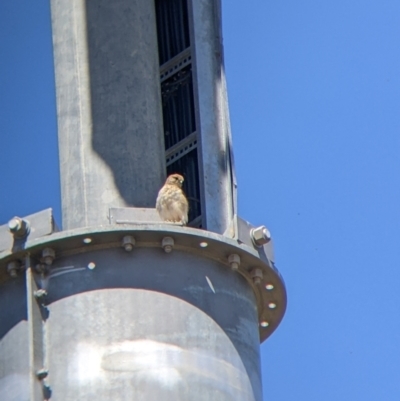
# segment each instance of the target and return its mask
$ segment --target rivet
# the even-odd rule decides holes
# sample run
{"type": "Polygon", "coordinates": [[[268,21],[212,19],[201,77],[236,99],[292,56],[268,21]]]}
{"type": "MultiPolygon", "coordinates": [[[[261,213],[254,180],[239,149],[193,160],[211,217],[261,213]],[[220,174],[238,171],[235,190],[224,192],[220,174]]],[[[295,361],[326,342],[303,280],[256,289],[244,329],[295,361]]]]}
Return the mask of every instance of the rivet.
{"type": "Polygon", "coordinates": [[[52,248],[46,247],[48,248],[43,249],[42,253],[42,257],[43,261],[47,266],[51,266],[55,258],[55,252],[52,248]]]}
{"type": "Polygon", "coordinates": [[[41,369],[40,369],[36,371],[36,375],[39,380],[41,380],[45,379],[48,375],[48,370],[47,370],[43,368],[41,369]]]}
{"type": "Polygon", "coordinates": [[[240,256],[237,254],[230,254],[228,258],[228,261],[230,265],[233,270],[238,270],[241,262],[240,256]]]}
{"type": "Polygon", "coordinates": [[[129,236],[124,236],[122,240],[122,247],[128,252],[132,251],[134,246],[136,242],[135,243],[135,238],[132,236],[131,236],[127,235],[129,236]]]}
{"type": "Polygon", "coordinates": [[[12,278],[16,278],[18,274],[18,270],[20,269],[20,263],[17,261],[12,261],[7,264],[7,271],[12,278]]]}
{"type": "Polygon", "coordinates": [[[166,253],[170,253],[172,251],[174,244],[174,242],[173,238],[169,237],[165,237],[162,239],[162,243],[161,245],[166,253]]]}
{"type": "Polygon", "coordinates": [[[261,269],[259,268],[255,268],[250,271],[250,276],[252,277],[254,284],[258,285],[260,284],[263,277],[263,274],[261,269]]]}

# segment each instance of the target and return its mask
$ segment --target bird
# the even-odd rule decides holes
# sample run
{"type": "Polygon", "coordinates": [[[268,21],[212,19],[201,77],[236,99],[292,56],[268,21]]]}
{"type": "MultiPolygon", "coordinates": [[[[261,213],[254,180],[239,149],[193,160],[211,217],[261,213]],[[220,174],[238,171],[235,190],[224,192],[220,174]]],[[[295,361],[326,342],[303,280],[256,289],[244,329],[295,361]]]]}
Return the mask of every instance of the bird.
{"type": "Polygon", "coordinates": [[[189,208],[188,201],[182,189],[182,185],[184,181],[183,176],[175,173],[168,176],[164,185],[159,191],[156,202],[156,208],[160,216],[163,221],[174,222],[186,225],[188,221],[188,210],[189,208]]]}

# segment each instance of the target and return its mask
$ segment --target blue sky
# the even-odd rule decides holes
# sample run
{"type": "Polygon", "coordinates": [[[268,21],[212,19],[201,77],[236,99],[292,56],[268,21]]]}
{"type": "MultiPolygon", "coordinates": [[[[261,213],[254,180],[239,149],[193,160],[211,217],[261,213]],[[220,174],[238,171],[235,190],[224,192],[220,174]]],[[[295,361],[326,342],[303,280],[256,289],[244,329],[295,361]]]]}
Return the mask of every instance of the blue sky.
{"type": "MultiPolygon", "coordinates": [[[[266,224],[274,236],[277,264],[287,284],[288,308],[281,326],[261,347],[264,400],[283,401],[299,400],[310,401],[398,401],[400,397],[400,182],[400,4],[399,0],[293,1],[224,0],[223,7],[225,58],[239,195],[239,214],[254,224],[266,224]]],[[[48,2],[14,0],[0,2],[0,184],[0,224],[16,214],[23,216],[50,207],[54,208],[57,220],[61,222],[53,66],[48,2]]]]}

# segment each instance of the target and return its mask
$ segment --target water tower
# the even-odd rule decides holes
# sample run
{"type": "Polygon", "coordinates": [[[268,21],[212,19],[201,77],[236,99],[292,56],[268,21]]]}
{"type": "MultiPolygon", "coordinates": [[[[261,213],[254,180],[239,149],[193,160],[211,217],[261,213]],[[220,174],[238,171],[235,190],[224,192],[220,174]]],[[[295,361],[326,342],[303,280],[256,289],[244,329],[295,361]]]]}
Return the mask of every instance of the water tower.
{"type": "Polygon", "coordinates": [[[279,326],[286,307],[286,294],[283,282],[275,267],[271,237],[265,226],[255,227],[237,216],[236,190],[223,61],[220,7],[219,0],[51,0],[57,102],[63,221],[61,232],[56,226],[50,209],[25,217],[15,217],[0,228],[0,397],[2,401],[37,401],[47,399],[62,401],[188,400],[195,401],[262,401],[259,345],[279,326]],[[176,172],[185,176],[185,189],[190,205],[189,226],[185,227],[160,221],[154,207],[157,194],[167,175],[176,172]]]}

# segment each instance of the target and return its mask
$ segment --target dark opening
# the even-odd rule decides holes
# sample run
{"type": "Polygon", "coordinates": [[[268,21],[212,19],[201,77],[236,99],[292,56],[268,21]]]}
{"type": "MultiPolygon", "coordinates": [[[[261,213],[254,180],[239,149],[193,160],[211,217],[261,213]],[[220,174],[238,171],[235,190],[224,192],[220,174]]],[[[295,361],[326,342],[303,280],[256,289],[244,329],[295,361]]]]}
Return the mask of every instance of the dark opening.
{"type": "Polygon", "coordinates": [[[187,0],[155,0],[156,12],[158,39],[158,43],[160,64],[162,64],[174,57],[185,49],[190,46],[188,19],[187,0]]]}
{"type": "MultiPolygon", "coordinates": [[[[169,64],[164,68],[170,74],[173,70],[178,72],[161,82],[162,104],[165,148],[167,150],[178,144],[176,149],[168,156],[169,162],[174,161],[167,166],[167,175],[178,173],[184,176],[185,180],[183,185],[183,189],[189,201],[189,221],[193,227],[201,227],[200,182],[196,138],[185,144],[180,142],[196,131],[195,112],[195,103],[193,87],[192,70],[192,65],[184,66],[190,58],[187,54],[177,59],[174,65],[169,64]],[[182,57],[189,57],[189,59],[185,59],[182,65],[182,57]]],[[[189,24],[187,0],[155,0],[159,57],[160,65],[164,64],[190,47],[189,24]]],[[[162,74],[162,80],[167,76],[162,74]]]]}
{"type": "Polygon", "coordinates": [[[196,130],[195,121],[194,101],[192,79],[192,75],[191,64],[165,81],[161,85],[163,109],[163,120],[165,139],[165,149],[168,149],[189,135],[196,130]]]}
{"type": "Polygon", "coordinates": [[[198,164],[197,149],[194,149],[167,167],[167,175],[178,173],[184,176],[183,189],[189,202],[189,222],[194,220],[197,217],[201,215],[200,189],[199,180],[198,164]]]}

